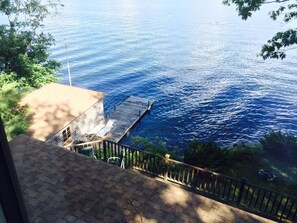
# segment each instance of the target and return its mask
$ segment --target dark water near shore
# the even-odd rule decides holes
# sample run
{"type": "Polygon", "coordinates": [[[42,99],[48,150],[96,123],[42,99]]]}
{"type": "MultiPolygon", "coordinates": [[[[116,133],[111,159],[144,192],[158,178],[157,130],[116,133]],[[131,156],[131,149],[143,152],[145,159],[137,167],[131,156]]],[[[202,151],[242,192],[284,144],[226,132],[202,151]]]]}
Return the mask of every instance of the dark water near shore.
{"type": "MultiPolygon", "coordinates": [[[[288,51],[288,59],[282,61],[274,60],[264,61],[256,56],[262,44],[277,31],[287,28],[283,23],[271,21],[267,15],[269,8],[265,8],[248,21],[242,21],[237,15],[234,8],[221,5],[221,0],[188,0],[184,1],[174,0],[90,0],[86,1],[76,0],[66,0],[61,15],[48,22],[47,30],[53,34],[57,42],[52,49],[52,57],[62,62],[61,83],[67,83],[67,73],[66,64],[68,56],[71,67],[73,85],[90,89],[106,92],[105,107],[107,112],[111,112],[114,105],[119,105],[127,96],[131,95],[153,99],[155,103],[150,113],[133,130],[130,135],[138,135],[152,138],[157,136],[170,147],[178,146],[183,149],[189,140],[194,138],[215,140],[222,145],[228,145],[239,141],[254,142],[269,130],[285,130],[290,133],[297,134],[297,57],[296,50],[288,51]],[[65,41],[68,46],[68,54],[65,49],[65,41]]],[[[129,138],[122,141],[129,144],[129,138]]]]}

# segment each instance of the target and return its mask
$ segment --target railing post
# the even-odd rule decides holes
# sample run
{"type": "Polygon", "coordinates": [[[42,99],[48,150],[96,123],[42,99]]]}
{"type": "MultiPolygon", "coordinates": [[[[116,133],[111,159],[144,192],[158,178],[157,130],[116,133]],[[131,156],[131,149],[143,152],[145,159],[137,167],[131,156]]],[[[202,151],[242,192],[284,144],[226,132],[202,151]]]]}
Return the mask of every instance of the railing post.
{"type": "Polygon", "coordinates": [[[240,203],[243,193],[245,185],[247,181],[247,178],[243,177],[241,180],[240,190],[239,193],[238,198],[236,204],[238,207],[240,204],[240,203]]]}
{"type": "Polygon", "coordinates": [[[169,159],[170,155],[168,154],[166,154],[165,157],[165,167],[164,176],[164,180],[167,181],[168,175],[168,169],[169,159]]]}
{"type": "Polygon", "coordinates": [[[107,162],[107,151],[106,146],[106,142],[104,139],[103,144],[103,149],[104,157],[104,161],[107,162]]]}

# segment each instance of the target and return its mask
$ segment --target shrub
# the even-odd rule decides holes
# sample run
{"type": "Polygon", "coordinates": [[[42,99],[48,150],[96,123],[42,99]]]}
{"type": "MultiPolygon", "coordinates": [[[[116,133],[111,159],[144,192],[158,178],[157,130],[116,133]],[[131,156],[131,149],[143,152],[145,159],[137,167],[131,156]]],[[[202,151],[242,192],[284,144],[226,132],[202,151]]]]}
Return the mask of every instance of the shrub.
{"type": "Polygon", "coordinates": [[[171,151],[167,149],[166,144],[166,143],[162,141],[157,137],[156,137],[152,140],[150,140],[150,139],[138,136],[133,136],[135,137],[131,137],[132,145],[133,146],[146,151],[153,154],[163,156],[164,158],[165,154],[169,154],[171,159],[180,160],[180,157],[177,156],[175,150],[171,151]]]}
{"type": "Polygon", "coordinates": [[[280,131],[274,132],[276,131],[272,131],[268,133],[264,135],[264,136],[260,141],[261,145],[262,145],[264,150],[268,151],[276,155],[283,156],[287,156],[285,157],[290,158],[297,157],[297,139],[295,136],[284,133],[280,131]]]}
{"type": "Polygon", "coordinates": [[[26,132],[27,128],[28,128],[29,124],[28,120],[26,118],[28,114],[28,110],[25,108],[18,105],[19,101],[20,101],[23,94],[17,91],[15,85],[16,87],[16,83],[12,83],[4,85],[1,86],[1,82],[0,84],[0,114],[3,121],[8,140],[10,140],[16,136],[22,133],[26,132]]]}
{"type": "Polygon", "coordinates": [[[256,158],[262,151],[261,147],[259,146],[243,145],[239,145],[241,146],[236,146],[232,148],[228,149],[228,154],[230,163],[231,162],[246,162],[256,158]]]}
{"type": "Polygon", "coordinates": [[[184,152],[184,161],[189,164],[213,170],[217,170],[221,169],[224,165],[226,165],[229,159],[228,155],[229,153],[227,149],[221,149],[216,143],[212,141],[204,142],[196,140],[192,140],[189,144],[189,146],[184,152]]]}

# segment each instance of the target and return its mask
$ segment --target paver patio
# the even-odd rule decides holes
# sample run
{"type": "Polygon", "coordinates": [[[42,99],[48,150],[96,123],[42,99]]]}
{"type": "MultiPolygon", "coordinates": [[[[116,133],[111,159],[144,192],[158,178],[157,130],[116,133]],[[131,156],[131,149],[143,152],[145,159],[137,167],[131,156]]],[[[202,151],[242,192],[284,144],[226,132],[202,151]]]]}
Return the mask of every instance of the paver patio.
{"type": "Polygon", "coordinates": [[[269,220],[204,197],[168,183],[161,182],[155,179],[147,177],[133,170],[124,170],[101,161],[92,159],[79,154],[72,153],[61,148],[22,135],[11,141],[10,145],[17,172],[29,217],[31,222],[157,222],[273,222],[269,220]]]}

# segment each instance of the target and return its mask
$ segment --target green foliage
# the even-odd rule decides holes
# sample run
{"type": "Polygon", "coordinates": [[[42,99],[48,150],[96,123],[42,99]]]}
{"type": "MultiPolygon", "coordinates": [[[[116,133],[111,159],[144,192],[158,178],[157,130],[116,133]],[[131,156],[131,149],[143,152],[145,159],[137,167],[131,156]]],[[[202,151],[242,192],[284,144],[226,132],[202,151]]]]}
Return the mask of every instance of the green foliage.
{"type": "Polygon", "coordinates": [[[43,33],[41,30],[45,18],[51,14],[50,9],[56,8],[59,5],[58,2],[52,1],[43,2],[34,0],[14,1],[5,0],[0,2],[0,12],[7,17],[7,23],[0,25],[0,75],[5,75],[13,73],[13,75],[9,77],[23,87],[31,86],[35,88],[51,82],[56,81],[55,76],[60,65],[55,61],[49,59],[49,49],[54,43],[53,37],[49,34],[43,33]]]}
{"type": "Polygon", "coordinates": [[[2,0],[0,3],[0,13],[6,17],[7,21],[0,25],[0,108],[1,116],[3,120],[8,139],[10,139],[19,134],[25,132],[28,127],[27,117],[28,113],[27,109],[19,106],[19,102],[28,88],[37,88],[45,84],[56,81],[55,77],[60,64],[55,61],[49,59],[49,49],[54,43],[53,37],[49,34],[42,32],[44,19],[52,13],[51,9],[56,9],[59,5],[59,1],[53,0],[42,1],[34,0],[2,0]]]}
{"type": "Polygon", "coordinates": [[[280,131],[274,132],[276,131],[272,131],[268,133],[264,135],[264,136],[260,141],[260,142],[263,147],[263,149],[281,157],[285,156],[289,159],[296,159],[297,157],[297,139],[295,136],[286,134],[280,131]]]}
{"type": "MultiPolygon", "coordinates": [[[[297,5],[296,0],[271,0],[273,1],[265,0],[252,0],[248,1],[244,0],[223,0],[223,4],[228,5],[234,4],[237,8],[236,9],[240,17],[245,20],[252,16],[253,12],[260,10],[261,6],[265,4],[271,4],[275,3],[277,5],[276,9],[270,12],[270,18],[274,20],[279,19],[277,18],[282,17],[282,20],[286,23],[293,21],[297,18],[297,5]]],[[[283,59],[287,56],[285,52],[287,50],[295,49],[290,47],[297,44],[297,29],[295,28],[293,29],[289,29],[283,32],[279,32],[265,44],[262,47],[261,53],[259,54],[263,59],[272,58],[279,59],[283,59]]]]}
{"type": "Polygon", "coordinates": [[[28,122],[26,118],[28,114],[28,110],[24,107],[20,107],[18,104],[23,94],[19,93],[16,89],[18,89],[15,87],[19,84],[15,82],[3,85],[4,81],[0,79],[0,111],[1,117],[4,123],[5,129],[8,139],[9,140],[16,136],[17,135],[23,133],[27,130],[28,126],[28,122]],[[2,86],[1,84],[2,81],[2,86]]]}
{"type": "Polygon", "coordinates": [[[193,165],[205,168],[216,171],[220,171],[225,168],[229,166],[233,163],[237,163],[248,162],[256,158],[263,151],[258,146],[238,145],[232,148],[220,148],[215,142],[211,141],[206,142],[195,140],[190,142],[188,148],[184,152],[184,162],[193,165]]]}
{"type": "Polygon", "coordinates": [[[189,144],[189,146],[184,152],[184,162],[188,163],[189,164],[201,167],[210,169],[211,170],[218,170],[222,167],[227,164],[228,160],[228,150],[226,149],[221,149],[216,143],[212,141],[204,142],[196,140],[192,140],[189,144]]]}
{"type": "Polygon", "coordinates": [[[258,155],[262,153],[262,148],[261,150],[260,146],[253,146],[242,145],[234,147],[230,149],[228,149],[228,151],[229,161],[234,162],[248,162],[251,160],[255,159],[258,155]]]}
{"type": "Polygon", "coordinates": [[[133,136],[135,137],[131,137],[132,145],[133,146],[144,150],[153,154],[159,155],[164,157],[166,155],[164,154],[169,154],[171,159],[180,160],[180,156],[179,158],[176,154],[176,151],[169,151],[166,147],[166,143],[161,141],[158,137],[157,137],[152,140],[150,140],[150,139],[138,136],[133,136]]]}

